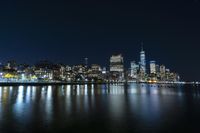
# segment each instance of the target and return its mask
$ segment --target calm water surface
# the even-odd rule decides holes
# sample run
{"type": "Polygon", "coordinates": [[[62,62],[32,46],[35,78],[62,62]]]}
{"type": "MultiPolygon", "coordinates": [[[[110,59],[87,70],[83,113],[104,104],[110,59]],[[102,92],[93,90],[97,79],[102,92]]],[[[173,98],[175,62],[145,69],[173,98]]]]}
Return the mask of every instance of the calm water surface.
{"type": "Polygon", "coordinates": [[[200,132],[200,88],[193,86],[174,85],[170,86],[164,85],[155,85],[135,84],[123,85],[117,84],[119,85],[77,85],[55,86],[22,86],[16,87],[12,86],[8,87],[0,87],[0,133],[32,133],[41,132],[45,133],[47,132],[58,133],[67,132],[104,133],[157,133],[164,132],[168,133],[175,132],[195,133],[200,132]]]}

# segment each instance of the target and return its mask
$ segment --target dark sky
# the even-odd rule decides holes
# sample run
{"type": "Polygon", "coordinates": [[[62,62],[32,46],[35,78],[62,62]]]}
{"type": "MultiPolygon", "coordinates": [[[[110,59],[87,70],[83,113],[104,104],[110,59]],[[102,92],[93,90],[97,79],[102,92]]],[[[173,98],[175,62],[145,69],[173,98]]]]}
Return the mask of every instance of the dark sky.
{"type": "Polygon", "coordinates": [[[61,1],[59,0],[52,1],[46,0],[45,1],[39,0],[18,0],[14,1],[10,0],[1,0],[0,5],[0,59],[3,63],[7,60],[14,59],[20,62],[34,63],[39,60],[45,59],[70,64],[77,64],[83,62],[84,57],[88,57],[90,63],[98,63],[102,65],[108,65],[109,56],[115,53],[122,53],[125,59],[127,68],[130,61],[133,60],[139,61],[140,42],[144,42],[147,60],[155,60],[160,64],[164,64],[174,71],[177,71],[185,80],[200,80],[200,32],[200,0],[132,0],[128,1],[124,0],[105,1],[101,0],[97,1],[93,0],[89,1],[86,0],[70,2],[66,0],[61,1]]]}

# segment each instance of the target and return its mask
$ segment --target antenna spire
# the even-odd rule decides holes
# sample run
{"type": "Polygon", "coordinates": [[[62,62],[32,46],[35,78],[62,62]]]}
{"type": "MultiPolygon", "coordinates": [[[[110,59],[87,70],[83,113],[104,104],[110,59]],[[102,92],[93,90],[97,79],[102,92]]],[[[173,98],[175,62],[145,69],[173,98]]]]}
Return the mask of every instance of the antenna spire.
{"type": "Polygon", "coordinates": [[[87,68],[88,64],[88,58],[86,56],[85,61],[85,65],[87,68]]]}
{"type": "Polygon", "coordinates": [[[144,50],[143,47],[143,42],[141,42],[141,50],[143,51],[144,50]]]}

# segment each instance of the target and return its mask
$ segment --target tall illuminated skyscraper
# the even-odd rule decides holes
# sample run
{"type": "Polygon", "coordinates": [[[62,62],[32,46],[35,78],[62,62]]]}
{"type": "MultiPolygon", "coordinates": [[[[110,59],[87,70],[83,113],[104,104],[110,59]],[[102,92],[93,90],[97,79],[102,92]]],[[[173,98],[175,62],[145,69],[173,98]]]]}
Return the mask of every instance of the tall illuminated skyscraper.
{"type": "Polygon", "coordinates": [[[137,79],[135,78],[137,78],[137,74],[139,73],[137,73],[139,69],[139,65],[138,64],[137,65],[135,61],[131,61],[131,67],[130,71],[131,69],[130,74],[131,78],[137,79]]]}
{"type": "Polygon", "coordinates": [[[143,45],[142,43],[142,48],[140,54],[140,72],[144,73],[145,75],[146,71],[146,65],[145,52],[143,49],[143,45]]]}
{"type": "Polygon", "coordinates": [[[124,60],[122,55],[120,54],[116,55],[114,55],[110,57],[110,72],[112,76],[113,77],[114,77],[118,80],[123,80],[124,76],[124,60]]]}
{"type": "Polygon", "coordinates": [[[150,74],[156,74],[156,62],[154,61],[150,61],[150,74]]]}
{"type": "Polygon", "coordinates": [[[122,55],[120,54],[118,55],[112,55],[110,58],[110,71],[113,72],[123,72],[124,70],[124,64],[123,66],[124,61],[122,55]]]}

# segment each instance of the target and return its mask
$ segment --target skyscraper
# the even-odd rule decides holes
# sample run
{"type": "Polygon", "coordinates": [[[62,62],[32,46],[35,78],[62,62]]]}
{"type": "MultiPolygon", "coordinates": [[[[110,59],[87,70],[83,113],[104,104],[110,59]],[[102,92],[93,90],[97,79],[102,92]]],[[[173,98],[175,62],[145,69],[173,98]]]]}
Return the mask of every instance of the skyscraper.
{"type": "Polygon", "coordinates": [[[117,55],[112,55],[110,59],[110,72],[112,76],[112,78],[113,76],[115,80],[123,80],[124,78],[124,63],[123,65],[124,61],[123,58],[121,54],[117,55]]]}
{"type": "Polygon", "coordinates": [[[130,74],[131,78],[137,79],[135,78],[137,78],[137,74],[139,66],[138,63],[137,65],[135,61],[131,61],[131,70],[130,74]]]}
{"type": "Polygon", "coordinates": [[[160,71],[160,67],[157,63],[156,65],[156,73],[159,73],[160,71]]]}
{"type": "Polygon", "coordinates": [[[156,62],[154,61],[150,61],[150,74],[156,74],[156,62]]]}
{"type": "Polygon", "coordinates": [[[166,70],[165,66],[163,65],[161,65],[160,68],[160,72],[161,74],[165,74],[166,70]]]}
{"type": "Polygon", "coordinates": [[[121,54],[117,55],[112,55],[112,57],[110,59],[110,71],[113,72],[123,72],[124,71],[123,58],[121,54]]]}
{"type": "Polygon", "coordinates": [[[161,65],[160,68],[160,76],[162,81],[166,80],[165,79],[165,77],[166,69],[164,65],[161,65]]]}
{"type": "Polygon", "coordinates": [[[146,74],[146,65],[145,52],[143,49],[143,45],[142,43],[142,48],[140,54],[140,72],[146,74]]]}

